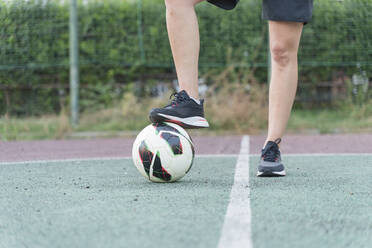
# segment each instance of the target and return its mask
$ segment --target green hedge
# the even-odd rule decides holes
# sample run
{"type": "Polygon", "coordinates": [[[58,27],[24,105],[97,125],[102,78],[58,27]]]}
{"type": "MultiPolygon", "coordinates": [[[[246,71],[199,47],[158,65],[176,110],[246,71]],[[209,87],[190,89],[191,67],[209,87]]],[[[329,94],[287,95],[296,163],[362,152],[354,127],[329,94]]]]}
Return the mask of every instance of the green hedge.
{"type": "MultiPolygon", "coordinates": [[[[80,59],[82,92],[81,90],[82,109],[109,105],[127,89],[117,85],[128,85],[150,75],[174,72],[165,23],[165,9],[163,0],[123,1],[108,0],[79,3],[80,59]]],[[[0,86],[43,88],[34,90],[14,90],[0,91],[0,115],[6,112],[6,93],[11,103],[9,112],[16,115],[52,113],[58,112],[65,103],[58,100],[61,93],[68,94],[64,90],[68,85],[68,25],[69,9],[67,5],[56,4],[56,1],[25,0],[14,0],[6,4],[2,0],[0,7],[0,86]],[[45,88],[58,86],[59,90],[45,88]]],[[[314,85],[322,81],[330,80],[335,72],[342,71],[348,75],[356,71],[357,64],[370,71],[372,66],[372,0],[323,0],[315,2],[314,17],[312,22],[305,27],[299,56],[301,79],[314,85]]],[[[255,68],[255,75],[260,82],[266,82],[267,50],[267,25],[261,18],[261,0],[244,0],[234,11],[223,11],[207,3],[200,4],[197,8],[201,33],[201,47],[200,64],[202,73],[214,67],[223,67],[232,63],[249,68],[255,68]]]]}

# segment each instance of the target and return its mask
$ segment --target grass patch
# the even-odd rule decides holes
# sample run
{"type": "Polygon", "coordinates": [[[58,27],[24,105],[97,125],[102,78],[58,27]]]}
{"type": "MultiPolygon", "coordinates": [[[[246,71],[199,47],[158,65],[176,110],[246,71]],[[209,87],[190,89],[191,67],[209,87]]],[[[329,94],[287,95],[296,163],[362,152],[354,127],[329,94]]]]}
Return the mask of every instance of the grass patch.
{"type": "Polygon", "coordinates": [[[310,130],[323,134],[332,133],[351,133],[372,132],[372,115],[368,115],[365,111],[365,107],[355,107],[351,112],[348,108],[338,109],[326,109],[304,110],[294,110],[290,119],[288,126],[288,132],[298,132],[300,133],[307,132],[310,130]]]}
{"type": "MultiPolygon", "coordinates": [[[[110,136],[119,134],[124,131],[133,131],[134,134],[149,124],[148,115],[151,108],[167,105],[169,98],[136,98],[132,93],[126,93],[120,101],[116,103],[114,107],[93,112],[86,112],[81,115],[80,123],[78,127],[74,129],[69,125],[68,114],[64,111],[58,116],[45,116],[38,118],[0,118],[0,140],[24,140],[47,139],[58,139],[70,137],[77,132],[93,132],[93,136],[98,132],[106,132],[110,136]]],[[[237,69],[233,67],[229,67],[220,73],[213,71],[206,75],[207,80],[212,82],[206,95],[205,113],[210,125],[210,129],[199,131],[192,131],[192,134],[214,135],[219,134],[240,134],[247,133],[252,135],[266,133],[267,126],[268,96],[267,85],[256,82],[252,72],[242,69],[237,69]]],[[[306,110],[302,109],[294,109],[290,118],[287,133],[315,133],[356,133],[372,131],[372,101],[365,98],[364,104],[355,102],[352,98],[348,98],[340,104],[328,109],[327,108],[306,110]]]]}
{"type": "Polygon", "coordinates": [[[50,115],[41,117],[19,118],[0,118],[0,140],[4,141],[17,140],[29,140],[52,139],[60,139],[66,137],[66,134],[70,133],[72,130],[69,123],[68,116],[64,114],[58,115],[60,116],[50,115]]]}
{"type": "MultiPolygon", "coordinates": [[[[128,112],[125,114],[120,107],[99,111],[95,113],[86,113],[82,115],[81,122],[78,128],[73,130],[68,123],[66,115],[60,116],[48,116],[18,119],[14,118],[8,119],[4,118],[0,118],[0,136],[2,141],[19,140],[62,139],[67,137],[74,132],[110,132],[110,136],[123,131],[138,131],[150,123],[147,118],[147,109],[152,106],[146,105],[148,107],[142,106],[144,110],[130,116],[128,112]]],[[[301,110],[295,109],[292,113],[287,129],[288,133],[319,133],[323,134],[332,133],[351,133],[372,132],[372,116],[364,116],[357,111],[364,112],[360,107],[352,112],[342,109],[337,110],[331,109],[301,110]]],[[[206,111],[211,125],[210,129],[201,131],[201,134],[239,134],[243,133],[258,134],[266,132],[266,123],[261,123],[263,119],[247,122],[249,116],[241,117],[237,120],[227,120],[235,116],[228,115],[225,119],[219,119],[219,115],[213,117],[213,111],[218,111],[218,106],[213,107],[217,109],[210,109],[206,111]]],[[[228,111],[229,107],[227,106],[220,111],[228,111]]]]}

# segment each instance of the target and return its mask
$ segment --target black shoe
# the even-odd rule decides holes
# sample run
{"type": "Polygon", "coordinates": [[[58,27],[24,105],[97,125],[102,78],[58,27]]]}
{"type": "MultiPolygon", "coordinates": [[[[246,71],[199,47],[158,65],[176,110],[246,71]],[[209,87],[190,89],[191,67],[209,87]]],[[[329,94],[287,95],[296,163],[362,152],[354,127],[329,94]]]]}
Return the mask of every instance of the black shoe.
{"type": "Polygon", "coordinates": [[[261,159],[258,168],[257,176],[262,177],[272,177],[285,176],[286,174],[284,167],[281,161],[281,156],[278,144],[282,141],[281,140],[280,138],[274,141],[269,141],[266,145],[262,151],[261,159]]]}
{"type": "Polygon", "coordinates": [[[149,116],[150,120],[154,123],[167,122],[171,122],[179,125],[185,128],[206,128],[210,126],[207,121],[204,117],[204,113],[203,106],[204,100],[200,100],[200,104],[196,103],[184,90],[180,92],[171,94],[171,97],[174,96],[170,104],[162,108],[156,108],[151,110],[149,116]]]}

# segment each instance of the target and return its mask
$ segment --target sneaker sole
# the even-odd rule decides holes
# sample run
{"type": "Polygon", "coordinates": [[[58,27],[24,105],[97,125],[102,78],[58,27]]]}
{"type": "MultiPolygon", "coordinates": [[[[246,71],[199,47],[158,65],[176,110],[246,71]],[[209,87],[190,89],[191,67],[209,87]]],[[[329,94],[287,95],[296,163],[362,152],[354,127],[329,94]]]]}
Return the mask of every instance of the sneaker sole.
{"type": "Polygon", "coordinates": [[[284,170],[282,171],[264,171],[262,172],[258,171],[257,173],[257,177],[281,177],[286,176],[286,171],[284,170]]]}
{"type": "Polygon", "coordinates": [[[192,129],[201,128],[206,128],[210,127],[208,122],[205,118],[197,116],[193,117],[183,118],[158,113],[156,116],[152,116],[150,117],[151,121],[156,123],[159,122],[171,122],[179,125],[184,128],[192,129]]]}

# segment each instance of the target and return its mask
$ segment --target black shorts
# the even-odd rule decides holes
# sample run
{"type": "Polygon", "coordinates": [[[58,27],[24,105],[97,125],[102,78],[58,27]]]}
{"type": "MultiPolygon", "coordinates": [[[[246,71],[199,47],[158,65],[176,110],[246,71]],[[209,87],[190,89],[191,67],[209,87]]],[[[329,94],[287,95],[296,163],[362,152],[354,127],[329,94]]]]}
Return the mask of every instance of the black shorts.
{"type": "MultiPolygon", "coordinates": [[[[262,15],[263,19],[267,20],[278,21],[301,22],[306,23],[310,21],[312,17],[313,5],[313,0],[263,0],[262,15]]],[[[234,8],[240,0],[209,0],[207,1],[215,5],[224,9],[230,10],[234,8]]]]}

